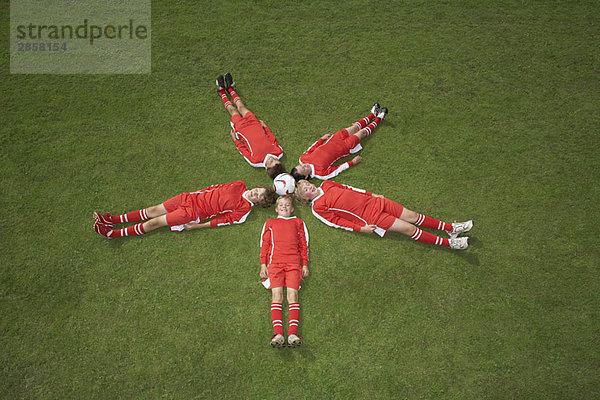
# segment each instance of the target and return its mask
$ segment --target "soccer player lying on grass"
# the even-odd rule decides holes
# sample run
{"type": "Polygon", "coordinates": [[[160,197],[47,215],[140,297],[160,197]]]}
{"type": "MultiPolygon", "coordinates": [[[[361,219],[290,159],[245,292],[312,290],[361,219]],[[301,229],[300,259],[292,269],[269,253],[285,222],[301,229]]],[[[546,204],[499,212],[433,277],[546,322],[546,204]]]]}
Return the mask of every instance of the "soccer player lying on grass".
{"type": "Polygon", "coordinates": [[[308,232],[302,219],[290,216],[294,210],[291,196],[278,197],[275,209],[279,217],[267,219],[261,234],[261,262],[260,277],[264,279],[269,278],[263,284],[272,291],[271,315],[274,333],[269,344],[274,347],[281,347],[285,343],[283,334],[282,311],[284,287],[287,287],[287,299],[289,306],[289,324],[287,344],[291,347],[301,346],[301,339],[298,335],[298,328],[300,309],[298,298],[298,292],[302,278],[309,275],[308,264],[308,232]]]}
{"type": "Polygon", "coordinates": [[[456,237],[460,234],[469,231],[473,225],[473,221],[449,224],[407,209],[397,203],[382,196],[335,182],[326,180],[318,188],[304,179],[297,183],[295,194],[296,198],[300,203],[307,204],[312,203],[313,214],[324,223],[333,227],[370,234],[374,232],[383,237],[388,230],[405,234],[417,241],[444,246],[453,249],[466,249],[468,245],[468,237],[456,237]],[[417,228],[417,226],[445,231],[450,235],[449,239],[436,236],[417,228]]]}
{"type": "Polygon", "coordinates": [[[230,113],[231,117],[230,123],[232,127],[230,134],[235,144],[239,151],[249,164],[254,167],[265,168],[268,175],[272,180],[281,173],[285,172],[285,168],[279,159],[283,156],[283,151],[272,132],[264,122],[260,120],[247,108],[234,90],[235,84],[230,73],[226,73],[224,78],[221,74],[217,78],[217,89],[226,110],[230,113]],[[234,106],[227,96],[227,90],[233,99],[234,106]]]}
{"type": "Polygon", "coordinates": [[[117,216],[113,216],[109,213],[105,214],[94,213],[95,222],[94,227],[97,233],[107,238],[142,235],[164,226],[170,226],[173,231],[189,230],[244,223],[254,205],[261,207],[267,207],[273,204],[276,196],[271,186],[261,186],[248,190],[245,183],[241,181],[236,182],[210,186],[197,192],[182,193],[158,205],[117,216]],[[113,229],[114,224],[128,223],[129,222],[140,222],[134,225],[120,229],[113,229]]]}
{"type": "Polygon", "coordinates": [[[300,164],[293,168],[290,173],[297,181],[304,179],[317,178],[322,180],[331,179],[350,167],[359,163],[362,161],[362,157],[358,156],[354,157],[351,161],[345,162],[334,166],[333,163],[339,159],[355,153],[362,149],[360,141],[371,134],[388,113],[388,109],[384,107],[380,110],[378,102],[373,105],[369,115],[354,123],[349,127],[341,130],[332,135],[327,133],[317,141],[307,150],[300,156],[300,164]]]}

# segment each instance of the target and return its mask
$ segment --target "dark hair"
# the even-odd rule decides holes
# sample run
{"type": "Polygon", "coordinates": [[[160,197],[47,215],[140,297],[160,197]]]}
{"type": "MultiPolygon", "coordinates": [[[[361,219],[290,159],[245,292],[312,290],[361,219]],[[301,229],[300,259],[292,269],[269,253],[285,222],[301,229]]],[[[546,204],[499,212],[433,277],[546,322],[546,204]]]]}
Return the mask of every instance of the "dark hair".
{"type": "Polygon", "coordinates": [[[306,176],[303,175],[298,172],[296,167],[295,167],[291,170],[290,174],[295,180],[297,182],[303,179],[306,179],[306,176]]]}
{"type": "Polygon", "coordinates": [[[284,173],[285,173],[285,168],[283,164],[279,161],[276,164],[266,169],[266,171],[269,177],[274,180],[279,174],[284,173]]]}
{"type": "Polygon", "coordinates": [[[275,191],[272,186],[263,185],[261,186],[257,186],[258,188],[262,188],[266,189],[266,191],[263,196],[263,197],[258,200],[255,204],[256,206],[264,208],[271,206],[275,201],[277,196],[275,191]]]}

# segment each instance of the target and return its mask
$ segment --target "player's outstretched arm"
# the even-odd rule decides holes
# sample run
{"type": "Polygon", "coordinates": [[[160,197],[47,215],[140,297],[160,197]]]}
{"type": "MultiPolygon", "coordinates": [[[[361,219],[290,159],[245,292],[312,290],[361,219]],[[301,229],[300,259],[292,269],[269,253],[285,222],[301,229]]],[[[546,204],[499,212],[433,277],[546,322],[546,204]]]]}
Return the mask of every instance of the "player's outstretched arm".
{"type": "Polygon", "coordinates": [[[201,223],[193,223],[185,224],[184,226],[184,230],[188,231],[191,230],[207,228],[210,228],[210,220],[209,222],[201,223]]]}
{"type": "Polygon", "coordinates": [[[360,232],[370,234],[374,232],[377,227],[375,226],[377,225],[365,225],[360,228],[360,232]]]}

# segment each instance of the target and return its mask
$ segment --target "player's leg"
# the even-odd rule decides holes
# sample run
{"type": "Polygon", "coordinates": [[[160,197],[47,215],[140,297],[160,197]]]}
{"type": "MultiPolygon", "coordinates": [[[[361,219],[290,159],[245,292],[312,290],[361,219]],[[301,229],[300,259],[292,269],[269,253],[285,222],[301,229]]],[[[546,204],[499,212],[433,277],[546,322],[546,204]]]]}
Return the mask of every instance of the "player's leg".
{"type": "Polygon", "coordinates": [[[388,112],[388,109],[384,106],[377,114],[375,118],[367,125],[358,130],[355,134],[361,140],[373,133],[378,124],[384,119],[388,112]]]}
{"type": "MultiPolygon", "coordinates": [[[[132,236],[139,236],[164,226],[167,226],[166,215],[162,215],[151,219],[143,223],[139,223],[131,226],[120,229],[111,229],[105,236],[110,238],[132,236]]],[[[101,234],[101,232],[97,232],[101,234]]]]}
{"type": "Polygon", "coordinates": [[[166,214],[167,212],[163,205],[161,204],[158,205],[142,209],[127,213],[121,215],[113,216],[109,213],[104,214],[100,214],[97,212],[94,213],[94,218],[101,223],[107,225],[111,226],[115,224],[121,223],[145,221],[145,220],[166,214]]]}
{"type": "Polygon", "coordinates": [[[245,105],[235,90],[235,83],[230,73],[226,73],[224,79],[225,79],[225,83],[227,90],[232,98],[234,104],[240,114],[244,116],[250,111],[245,105]]]}
{"type": "Polygon", "coordinates": [[[293,347],[301,346],[302,340],[298,334],[298,330],[300,311],[300,307],[298,294],[298,290],[287,287],[287,299],[289,306],[289,318],[288,341],[288,346],[293,347]]]}
{"type": "Polygon", "coordinates": [[[277,287],[271,289],[272,293],[271,308],[271,317],[274,335],[273,333],[270,343],[272,347],[282,347],[284,344],[283,328],[282,315],[283,293],[283,287],[277,287]]]}
{"type": "Polygon", "coordinates": [[[425,243],[440,245],[454,249],[465,250],[468,246],[468,237],[454,238],[445,238],[439,237],[418,228],[412,224],[402,219],[397,218],[388,230],[402,233],[410,237],[414,240],[425,243]]]}
{"type": "Polygon", "coordinates": [[[287,299],[289,307],[289,317],[288,340],[287,342],[289,347],[296,347],[301,345],[302,339],[298,334],[299,319],[300,313],[300,307],[298,295],[298,292],[302,278],[302,270],[300,265],[288,265],[286,268],[286,277],[285,275],[287,291],[287,299]]]}
{"type": "Polygon", "coordinates": [[[396,218],[392,225],[388,230],[401,233],[406,235],[417,241],[438,245],[442,245],[446,247],[450,247],[449,239],[445,238],[438,237],[428,232],[423,231],[412,224],[402,219],[396,218]]]}
{"type": "Polygon", "coordinates": [[[223,76],[219,74],[216,81],[217,89],[218,93],[222,100],[223,104],[225,108],[232,116],[239,113],[236,108],[229,99],[227,95],[225,81],[223,76]]]}
{"type": "Polygon", "coordinates": [[[375,118],[379,111],[380,107],[379,103],[374,103],[369,115],[353,123],[352,127],[346,128],[351,135],[356,133],[360,130],[364,128],[375,118]]]}
{"type": "Polygon", "coordinates": [[[447,223],[431,217],[415,212],[406,208],[404,208],[399,218],[410,223],[421,227],[442,230],[449,232],[453,230],[452,224],[447,223]]]}

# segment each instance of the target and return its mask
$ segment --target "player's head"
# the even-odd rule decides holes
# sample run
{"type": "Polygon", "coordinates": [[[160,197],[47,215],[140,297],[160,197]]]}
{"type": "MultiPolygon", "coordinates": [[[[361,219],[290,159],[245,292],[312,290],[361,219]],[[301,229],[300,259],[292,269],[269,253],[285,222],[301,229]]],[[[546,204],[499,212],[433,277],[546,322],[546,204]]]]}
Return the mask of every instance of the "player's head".
{"type": "Polygon", "coordinates": [[[284,217],[290,217],[294,210],[292,197],[288,195],[284,196],[281,196],[277,198],[275,205],[275,210],[279,216],[284,217]]]}
{"type": "Polygon", "coordinates": [[[300,164],[295,167],[291,170],[290,175],[292,175],[297,182],[303,179],[308,180],[312,171],[310,166],[307,164],[300,164]]]}
{"type": "Polygon", "coordinates": [[[270,206],[274,203],[276,198],[276,194],[273,188],[264,184],[263,186],[258,186],[250,190],[249,198],[256,206],[264,208],[270,206]]]}
{"type": "Polygon", "coordinates": [[[268,158],[265,163],[265,168],[268,175],[271,179],[275,179],[279,174],[284,173],[285,173],[285,168],[281,161],[274,157],[268,157],[268,158]]]}
{"type": "Polygon", "coordinates": [[[319,194],[318,190],[315,185],[312,184],[306,180],[300,180],[296,185],[296,189],[294,193],[296,200],[301,204],[310,204],[314,198],[319,194]]]}

